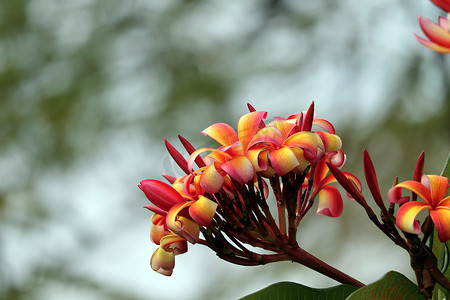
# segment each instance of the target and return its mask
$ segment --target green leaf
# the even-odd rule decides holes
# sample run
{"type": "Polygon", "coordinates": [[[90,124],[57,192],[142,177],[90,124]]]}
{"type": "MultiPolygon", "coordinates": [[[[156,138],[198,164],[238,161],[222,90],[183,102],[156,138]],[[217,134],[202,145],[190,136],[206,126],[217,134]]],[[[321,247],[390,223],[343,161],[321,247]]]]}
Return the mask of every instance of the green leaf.
{"type": "Polygon", "coordinates": [[[406,299],[411,300],[423,300],[426,298],[418,291],[420,291],[419,287],[412,282],[405,276],[395,271],[390,271],[380,279],[373,283],[359,289],[350,295],[346,300],[374,299],[393,300],[402,300],[406,299]]]}
{"type": "MultiPolygon", "coordinates": [[[[450,269],[449,265],[450,253],[449,254],[450,246],[450,241],[443,243],[440,242],[437,235],[437,232],[434,228],[433,237],[430,241],[430,247],[433,253],[438,260],[438,267],[448,280],[450,280],[450,269]]],[[[450,291],[437,284],[433,291],[433,299],[444,299],[445,297],[450,300],[450,291]]],[[[446,164],[445,164],[441,175],[446,177],[450,180],[450,153],[449,153],[446,164]]]]}
{"type": "Polygon", "coordinates": [[[312,288],[299,284],[291,282],[281,282],[269,286],[261,290],[240,299],[243,300],[307,300],[311,299],[318,300],[340,300],[345,298],[358,288],[350,285],[339,285],[331,288],[321,289],[312,288]]]}

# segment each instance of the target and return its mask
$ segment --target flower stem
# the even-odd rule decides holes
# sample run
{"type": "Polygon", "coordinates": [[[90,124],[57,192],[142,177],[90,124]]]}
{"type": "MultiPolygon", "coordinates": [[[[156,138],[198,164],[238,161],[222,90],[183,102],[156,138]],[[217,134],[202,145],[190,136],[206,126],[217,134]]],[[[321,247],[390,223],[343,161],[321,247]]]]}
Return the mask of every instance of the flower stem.
{"type": "Polygon", "coordinates": [[[337,281],[344,284],[349,284],[354,286],[361,287],[365,286],[364,284],[348,275],[327,264],[316,257],[312,255],[298,246],[286,246],[285,251],[289,256],[292,260],[320,273],[337,281]]]}

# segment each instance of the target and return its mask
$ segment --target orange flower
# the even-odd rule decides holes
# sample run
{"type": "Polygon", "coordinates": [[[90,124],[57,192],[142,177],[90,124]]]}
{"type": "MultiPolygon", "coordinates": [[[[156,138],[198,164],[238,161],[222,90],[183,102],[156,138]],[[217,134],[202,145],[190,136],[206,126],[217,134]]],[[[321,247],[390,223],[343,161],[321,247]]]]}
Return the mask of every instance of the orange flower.
{"type": "Polygon", "coordinates": [[[442,243],[450,240],[450,196],[446,197],[449,185],[449,181],[446,177],[434,175],[423,175],[421,182],[415,181],[406,181],[398,184],[389,190],[387,196],[389,201],[393,203],[397,203],[401,204],[396,219],[396,223],[399,228],[406,232],[418,234],[422,231],[418,221],[415,220],[418,213],[424,210],[429,210],[431,218],[435,226],[439,238],[442,243]],[[407,189],[418,195],[424,202],[416,201],[410,201],[409,197],[401,197],[401,191],[403,188],[407,189]]]}

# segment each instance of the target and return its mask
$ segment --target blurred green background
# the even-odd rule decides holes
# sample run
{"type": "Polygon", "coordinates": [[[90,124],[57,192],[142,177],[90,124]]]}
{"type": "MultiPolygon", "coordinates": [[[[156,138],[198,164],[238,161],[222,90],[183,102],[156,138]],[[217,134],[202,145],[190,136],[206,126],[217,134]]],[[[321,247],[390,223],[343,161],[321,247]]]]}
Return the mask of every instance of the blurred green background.
{"type": "MultiPolygon", "coordinates": [[[[377,169],[382,190],[386,192],[395,175],[404,181],[412,176],[416,158],[423,149],[426,153],[425,172],[439,174],[450,148],[450,57],[431,52],[414,40],[413,32],[421,34],[415,18],[420,15],[436,20],[441,12],[426,0],[380,0],[306,1],[280,0],[228,2],[224,1],[68,0],[1,0],[0,8],[0,299],[229,299],[235,299],[278,281],[289,280],[316,287],[332,286],[336,283],[298,265],[283,263],[259,267],[239,267],[221,261],[203,246],[191,246],[188,253],[178,257],[174,275],[167,279],[149,268],[149,259],[156,246],[149,241],[150,213],[141,207],[148,202],[136,185],[145,178],[159,178],[162,173],[180,175],[165,152],[164,137],[178,147],[177,134],[181,134],[198,147],[211,142],[198,132],[215,122],[226,122],[235,126],[240,116],[247,112],[246,102],[269,112],[269,118],[305,110],[314,99],[318,115],[332,121],[343,141],[347,159],[345,170],[362,175],[362,150],[367,147],[377,169]]],[[[344,215],[336,220],[310,213],[303,221],[299,239],[301,245],[336,267],[367,283],[394,268],[412,278],[407,255],[392,244],[368,222],[362,210],[354,202],[346,201],[344,215]]]]}

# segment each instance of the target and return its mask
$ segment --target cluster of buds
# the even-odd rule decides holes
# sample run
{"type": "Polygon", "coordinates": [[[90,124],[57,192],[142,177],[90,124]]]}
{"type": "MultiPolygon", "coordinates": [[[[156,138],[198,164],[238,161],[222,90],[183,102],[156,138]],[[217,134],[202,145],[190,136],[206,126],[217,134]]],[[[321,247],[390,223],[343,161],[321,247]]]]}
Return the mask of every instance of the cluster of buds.
{"type": "MultiPolygon", "coordinates": [[[[198,243],[209,247],[222,259],[241,265],[256,265],[285,260],[295,261],[341,282],[359,286],[363,284],[321,261],[300,247],[296,238],[299,223],[318,198],[317,213],[331,217],[341,216],[343,206],[340,192],[330,184],[337,180],[329,171],[329,167],[339,170],[345,161],[341,140],[335,133],[334,127],[327,120],[315,117],[313,102],[308,110],[294,114],[286,118],[276,117],[270,122],[264,122],[268,112],[258,111],[248,104],[250,112],[240,118],[236,132],[229,124],[219,123],[211,125],[202,132],[219,143],[221,147],[195,149],[187,140],[179,136],[181,142],[189,155],[188,160],[166,140],[166,146],[173,159],[186,174],[177,178],[165,174],[168,183],[150,179],[142,181],[139,186],[152,204],[144,207],[154,212],[151,221],[151,240],[159,246],[151,258],[151,269],[165,275],[172,275],[176,255],[186,252],[188,242],[192,244],[198,243]],[[275,198],[276,208],[270,208],[268,199],[270,187],[275,198]],[[260,254],[249,249],[248,245],[273,252],[269,254],[260,254]],[[276,209],[278,216],[272,215],[276,209]]],[[[359,181],[352,173],[340,172],[358,191],[362,188],[359,181]]]]}
{"type": "Polygon", "coordinates": [[[407,251],[411,259],[411,266],[415,273],[417,281],[422,293],[429,299],[436,283],[450,290],[450,283],[439,269],[436,258],[426,244],[435,227],[439,240],[443,243],[450,240],[450,196],[446,197],[449,186],[448,178],[436,175],[423,175],[423,169],[425,156],[423,151],[417,161],[414,174],[412,180],[398,183],[398,177],[394,181],[394,186],[387,192],[388,208],[383,200],[379,188],[377,178],[373,164],[368,152],[364,149],[363,158],[364,170],[366,181],[375,202],[380,209],[381,221],[368,204],[360,190],[347,177],[342,171],[329,164],[330,170],[340,184],[365,210],[371,221],[388,237],[395,243],[407,251]],[[420,211],[429,212],[422,225],[416,219],[420,211]],[[412,192],[411,196],[402,196],[403,188],[412,192]]]}
{"type": "Polygon", "coordinates": [[[434,51],[441,53],[450,53],[450,0],[431,0],[434,4],[447,13],[447,18],[440,16],[438,23],[434,23],[434,22],[428,19],[421,16],[418,17],[418,21],[421,28],[429,40],[427,40],[416,35],[417,40],[422,44],[428,48],[434,51]]]}

